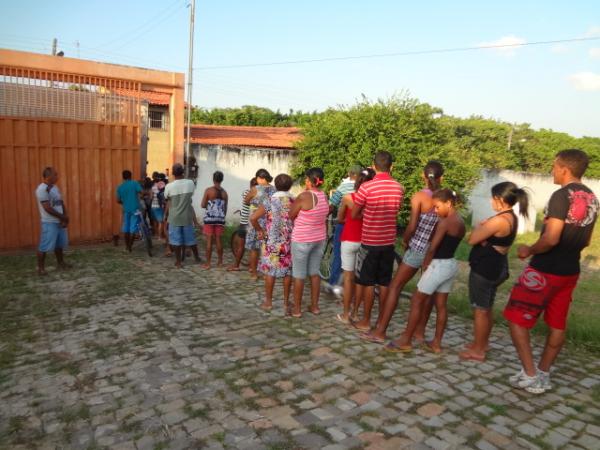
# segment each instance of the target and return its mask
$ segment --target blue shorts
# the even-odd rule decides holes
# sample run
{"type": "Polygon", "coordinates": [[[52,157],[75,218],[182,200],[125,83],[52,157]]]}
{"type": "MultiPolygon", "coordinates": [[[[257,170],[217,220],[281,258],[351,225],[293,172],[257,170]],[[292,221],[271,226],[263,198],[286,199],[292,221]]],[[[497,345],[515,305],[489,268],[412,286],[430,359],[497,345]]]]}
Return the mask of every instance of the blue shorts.
{"type": "Polygon", "coordinates": [[[168,232],[169,240],[169,244],[175,246],[191,246],[196,245],[196,240],[194,227],[193,225],[181,226],[177,226],[169,225],[168,232]]]}
{"type": "Polygon", "coordinates": [[[163,222],[164,218],[164,211],[163,209],[159,207],[160,208],[152,208],[152,217],[158,222],[163,222]]]}
{"type": "Polygon", "coordinates": [[[121,231],[124,233],[134,234],[137,233],[140,217],[137,212],[133,213],[123,212],[123,218],[121,231]]]}
{"type": "Polygon", "coordinates": [[[60,223],[46,222],[41,222],[41,233],[40,242],[38,250],[43,253],[50,252],[59,249],[65,249],[68,244],[67,228],[63,228],[60,223]]]}

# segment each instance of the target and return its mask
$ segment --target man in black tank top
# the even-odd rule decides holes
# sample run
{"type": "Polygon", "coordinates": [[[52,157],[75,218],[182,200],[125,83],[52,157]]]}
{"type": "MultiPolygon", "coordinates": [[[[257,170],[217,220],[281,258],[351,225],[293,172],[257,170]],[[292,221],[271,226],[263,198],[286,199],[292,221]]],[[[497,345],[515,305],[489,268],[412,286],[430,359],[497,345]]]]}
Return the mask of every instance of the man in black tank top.
{"type": "Polygon", "coordinates": [[[533,393],[539,394],[551,389],[549,372],[565,341],[566,321],[573,291],[576,286],[580,270],[579,260],[582,249],[589,245],[599,208],[598,200],[592,191],[580,182],[589,162],[587,154],[580,150],[572,149],[558,152],[552,168],[554,183],[562,186],[551,197],[546,210],[544,222],[540,238],[531,246],[519,246],[518,255],[522,260],[532,256],[528,267],[523,271],[511,293],[503,315],[509,322],[512,338],[523,367],[519,373],[510,378],[511,384],[533,393]],[[539,363],[535,366],[529,339],[529,329],[535,325],[537,319],[542,313],[550,331],[539,363]]]}

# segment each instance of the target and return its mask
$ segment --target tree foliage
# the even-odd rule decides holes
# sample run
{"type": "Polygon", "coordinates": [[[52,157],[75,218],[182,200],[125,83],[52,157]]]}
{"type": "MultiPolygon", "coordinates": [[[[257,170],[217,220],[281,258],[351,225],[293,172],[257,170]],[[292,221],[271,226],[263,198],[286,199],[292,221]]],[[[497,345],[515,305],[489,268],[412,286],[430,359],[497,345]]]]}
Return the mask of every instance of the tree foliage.
{"type": "MultiPolygon", "coordinates": [[[[256,106],[245,106],[238,108],[192,109],[192,123],[258,126],[302,126],[304,138],[298,144],[298,158],[294,168],[294,175],[299,176],[310,166],[322,166],[326,176],[326,190],[335,188],[352,164],[370,165],[376,150],[389,150],[395,157],[393,174],[406,188],[406,201],[423,186],[422,167],[431,159],[439,160],[445,167],[444,185],[462,193],[464,198],[477,180],[481,169],[506,169],[542,173],[549,173],[555,153],[566,148],[579,148],[587,152],[592,162],[585,176],[600,179],[600,138],[587,137],[576,138],[567,134],[545,129],[535,130],[528,124],[513,124],[476,116],[461,118],[443,115],[442,110],[405,95],[400,95],[386,100],[370,101],[366,98],[351,106],[332,108],[325,111],[308,113],[290,110],[287,114],[256,106]]],[[[405,206],[401,220],[406,222],[408,210],[405,206]]]]}
{"type": "MultiPolygon", "coordinates": [[[[470,154],[452,143],[448,127],[436,117],[442,111],[429,105],[407,97],[397,97],[384,101],[371,102],[365,98],[354,106],[326,111],[315,118],[303,129],[304,139],[298,143],[299,153],[297,163],[294,168],[295,175],[300,175],[307,168],[313,166],[322,167],[326,175],[326,188],[333,189],[346,174],[349,166],[354,164],[371,165],[374,154],[379,150],[388,150],[394,155],[393,176],[402,183],[406,192],[405,202],[417,191],[423,187],[422,168],[431,158],[440,161],[445,168],[444,184],[458,191],[464,191],[472,186],[477,179],[479,171],[478,161],[470,154]]],[[[408,208],[402,208],[402,221],[406,223],[408,208]]]]}
{"type": "Polygon", "coordinates": [[[192,108],[191,122],[195,124],[208,124],[223,125],[246,126],[265,126],[278,127],[301,126],[305,125],[317,114],[316,112],[308,113],[291,110],[287,113],[281,113],[279,110],[273,111],[267,108],[249,105],[246,105],[239,108],[216,108],[212,109],[198,108],[192,108]]]}

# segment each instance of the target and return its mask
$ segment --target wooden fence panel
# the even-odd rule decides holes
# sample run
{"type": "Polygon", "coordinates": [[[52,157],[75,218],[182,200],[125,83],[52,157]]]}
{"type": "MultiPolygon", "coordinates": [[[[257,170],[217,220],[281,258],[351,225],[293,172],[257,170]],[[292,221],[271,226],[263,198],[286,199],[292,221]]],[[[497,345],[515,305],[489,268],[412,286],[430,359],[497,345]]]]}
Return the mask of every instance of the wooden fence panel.
{"type": "Polygon", "coordinates": [[[70,242],[75,243],[109,240],[113,234],[118,233],[121,218],[120,207],[115,200],[115,189],[121,181],[121,172],[125,169],[131,170],[136,180],[140,175],[139,126],[132,124],[97,122],[42,118],[0,116],[0,186],[3,193],[0,197],[3,212],[0,216],[0,249],[30,248],[37,246],[40,232],[40,219],[34,190],[42,181],[42,170],[49,165],[55,167],[59,173],[59,185],[70,217],[69,232],[70,242]]]}

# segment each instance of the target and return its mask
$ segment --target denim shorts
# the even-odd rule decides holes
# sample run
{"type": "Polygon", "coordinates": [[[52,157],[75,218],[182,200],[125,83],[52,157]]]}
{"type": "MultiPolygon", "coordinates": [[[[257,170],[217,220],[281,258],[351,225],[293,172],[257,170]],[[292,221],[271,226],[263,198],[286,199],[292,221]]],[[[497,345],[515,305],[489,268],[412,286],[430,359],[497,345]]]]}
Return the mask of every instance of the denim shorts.
{"type": "Polygon", "coordinates": [[[402,263],[411,267],[417,269],[421,267],[427,252],[427,247],[423,253],[415,251],[409,248],[405,252],[402,259],[402,263]]]}
{"type": "Polygon", "coordinates": [[[152,217],[158,222],[163,222],[164,220],[164,212],[163,208],[158,207],[160,208],[153,208],[151,209],[152,213],[152,217]]]}
{"type": "Polygon", "coordinates": [[[319,271],[321,262],[325,248],[326,240],[308,243],[296,242],[292,241],[291,251],[292,255],[292,277],[300,279],[304,279],[308,276],[319,275],[319,271]]]}
{"type": "Polygon", "coordinates": [[[360,242],[342,241],[341,244],[341,264],[342,270],[351,272],[355,272],[356,262],[356,256],[361,244],[360,242]]]}
{"type": "Polygon", "coordinates": [[[134,234],[137,233],[140,219],[141,216],[136,212],[132,213],[128,212],[123,212],[122,226],[121,231],[124,233],[134,234]]]}
{"type": "Polygon", "coordinates": [[[431,263],[420,279],[417,285],[417,289],[422,293],[430,295],[436,292],[443,293],[448,293],[451,291],[453,283],[458,273],[458,262],[453,258],[448,259],[433,259],[431,263]]]}
{"type": "Polygon", "coordinates": [[[496,295],[497,288],[505,281],[509,278],[509,274],[508,269],[505,264],[501,273],[501,274],[497,280],[490,280],[475,272],[471,269],[469,276],[469,298],[472,307],[487,310],[492,309],[496,295]]]}
{"type": "Polygon", "coordinates": [[[59,249],[65,249],[68,244],[67,228],[62,227],[60,223],[50,222],[41,222],[41,233],[40,242],[38,250],[43,253],[50,252],[59,249]]]}
{"type": "Polygon", "coordinates": [[[181,226],[177,226],[169,225],[168,232],[169,240],[169,244],[175,246],[191,246],[196,245],[196,240],[194,227],[193,225],[181,226]]]}

